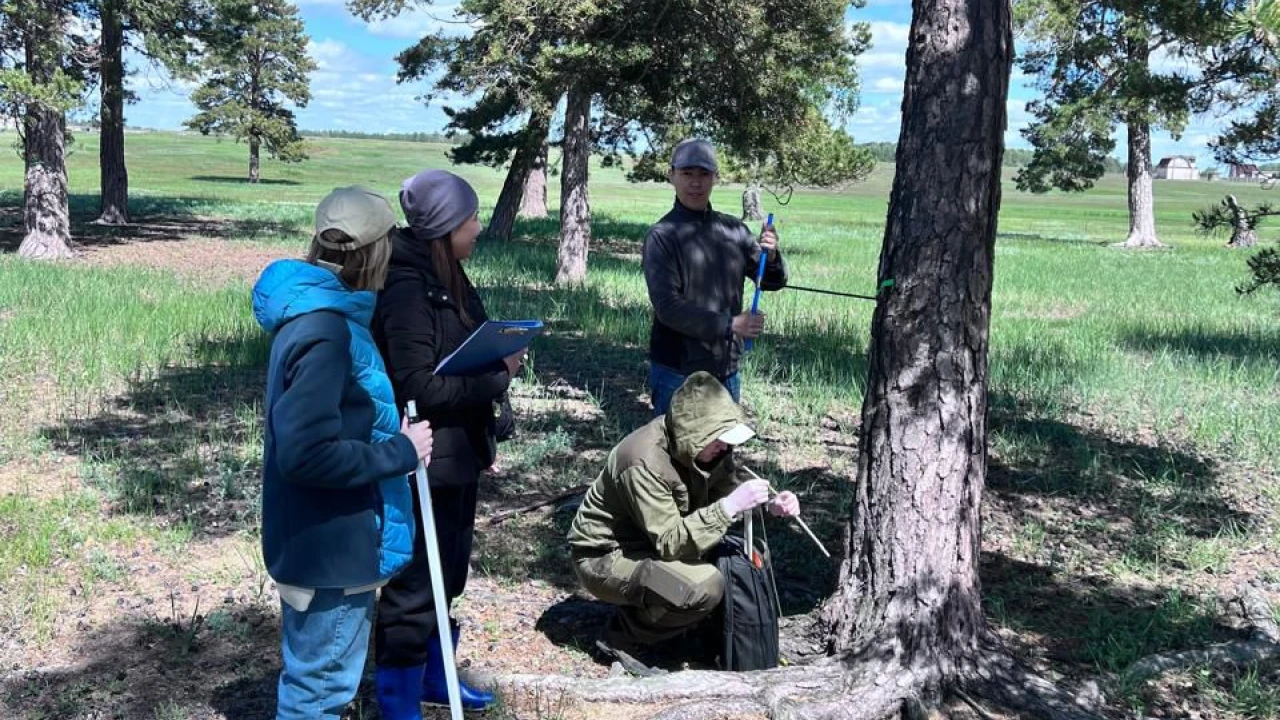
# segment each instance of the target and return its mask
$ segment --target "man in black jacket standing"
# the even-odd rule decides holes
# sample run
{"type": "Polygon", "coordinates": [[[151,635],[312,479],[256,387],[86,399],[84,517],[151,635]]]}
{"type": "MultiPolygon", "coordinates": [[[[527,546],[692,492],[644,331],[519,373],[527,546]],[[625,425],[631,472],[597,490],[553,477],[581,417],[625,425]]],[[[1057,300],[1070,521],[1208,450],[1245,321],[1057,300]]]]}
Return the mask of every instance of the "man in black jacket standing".
{"type": "Polygon", "coordinates": [[[754,279],[761,251],[768,253],[762,285],[763,290],[780,290],[787,284],[787,271],[773,227],[765,227],[757,238],[739,219],[713,210],[709,199],[719,171],[713,146],[704,140],[690,139],[681,142],[673,152],[669,177],[676,194],[675,207],[651,228],[643,246],[643,267],[654,316],[650,340],[650,387],[655,416],[665,414],[676,389],[694,372],[705,371],[720,379],[736,401],[740,401],[739,360],[744,339],[757,338],[763,331],[764,315],[743,312],[744,280],[754,279]]]}

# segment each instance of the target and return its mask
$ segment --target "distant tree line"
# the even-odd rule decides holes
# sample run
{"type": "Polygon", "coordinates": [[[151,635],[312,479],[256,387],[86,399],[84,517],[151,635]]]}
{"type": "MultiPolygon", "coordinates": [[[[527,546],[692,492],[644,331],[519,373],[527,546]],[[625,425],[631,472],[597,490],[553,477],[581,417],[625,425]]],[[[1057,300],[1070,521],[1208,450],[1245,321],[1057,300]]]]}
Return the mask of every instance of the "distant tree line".
{"type": "Polygon", "coordinates": [[[463,134],[454,134],[452,137],[442,132],[379,133],[342,130],[300,130],[300,136],[315,138],[362,139],[444,144],[455,146],[461,145],[467,142],[469,138],[463,134]]]}
{"type": "MultiPolygon", "coordinates": [[[[877,162],[893,163],[896,155],[896,143],[888,142],[872,142],[860,144],[859,147],[869,152],[877,162]]],[[[1034,156],[1034,151],[1029,149],[1005,148],[1003,162],[1004,167],[1022,168],[1030,164],[1034,156]]],[[[1109,156],[1104,159],[1106,173],[1125,173],[1125,167],[1118,159],[1109,156]]]]}

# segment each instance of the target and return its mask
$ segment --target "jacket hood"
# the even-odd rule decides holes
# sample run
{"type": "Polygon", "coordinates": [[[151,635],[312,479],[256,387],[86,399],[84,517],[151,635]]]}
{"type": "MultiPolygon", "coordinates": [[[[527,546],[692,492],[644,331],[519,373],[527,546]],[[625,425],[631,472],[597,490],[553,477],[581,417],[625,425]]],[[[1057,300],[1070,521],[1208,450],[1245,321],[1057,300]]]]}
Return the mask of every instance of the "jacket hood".
{"type": "Polygon", "coordinates": [[[273,262],[265,268],[253,287],[252,298],[254,317],[265,331],[274,332],[292,319],[315,311],[330,311],[338,313],[363,326],[369,327],[377,295],[371,291],[356,291],[349,288],[331,270],[299,260],[287,259],[273,262]]]}
{"type": "Polygon", "coordinates": [[[392,235],[392,251],[390,261],[391,268],[410,268],[425,274],[430,283],[437,285],[443,285],[436,274],[431,254],[433,242],[444,242],[448,239],[421,239],[410,230],[402,229],[392,235]]]}
{"type": "Polygon", "coordinates": [[[694,457],[725,432],[746,420],[746,416],[740,405],[734,402],[728,390],[713,376],[705,372],[696,372],[689,376],[673,396],[670,409],[666,416],[666,426],[675,459],[688,468],[695,469],[694,457]]]}

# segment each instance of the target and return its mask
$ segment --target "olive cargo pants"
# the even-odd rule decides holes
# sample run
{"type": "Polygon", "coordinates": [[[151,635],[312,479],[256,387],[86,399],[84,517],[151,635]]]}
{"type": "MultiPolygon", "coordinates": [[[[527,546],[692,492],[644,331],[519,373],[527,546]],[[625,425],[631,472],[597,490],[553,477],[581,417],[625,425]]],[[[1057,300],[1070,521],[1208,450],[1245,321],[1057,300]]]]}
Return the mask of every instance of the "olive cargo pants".
{"type": "Polygon", "coordinates": [[[575,572],[584,588],[598,599],[621,607],[620,618],[622,629],[633,641],[643,644],[654,644],[673,637],[694,626],[714,611],[720,602],[724,591],[724,581],[714,564],[702,562],[662,561],[653,556],[619,549],[603,556],[573,556],[575,572]]]}

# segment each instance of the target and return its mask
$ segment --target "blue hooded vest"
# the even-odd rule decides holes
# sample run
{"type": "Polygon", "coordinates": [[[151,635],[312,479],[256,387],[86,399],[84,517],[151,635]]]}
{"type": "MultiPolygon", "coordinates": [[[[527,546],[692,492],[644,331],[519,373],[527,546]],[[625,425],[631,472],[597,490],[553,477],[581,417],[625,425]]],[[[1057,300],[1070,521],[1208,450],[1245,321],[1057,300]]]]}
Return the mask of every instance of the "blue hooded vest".
{"type": "Polygon", "coordinates": [[[390,578],[411,560],[416,527],[407,475],[418,465],[412,443],[399,432],[400,423],[391,385],[368,329],[376,299],[374,292],[351,290],[330,270],[297,260],[279,260],[266,267],[253,289],[253,312],[261,327],[274,336],[268,368],[262,514],[264,561],[271,577],[280,583],[313,588],[348,588],[373,584],[390,578]]]}

